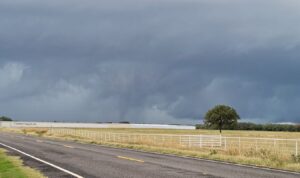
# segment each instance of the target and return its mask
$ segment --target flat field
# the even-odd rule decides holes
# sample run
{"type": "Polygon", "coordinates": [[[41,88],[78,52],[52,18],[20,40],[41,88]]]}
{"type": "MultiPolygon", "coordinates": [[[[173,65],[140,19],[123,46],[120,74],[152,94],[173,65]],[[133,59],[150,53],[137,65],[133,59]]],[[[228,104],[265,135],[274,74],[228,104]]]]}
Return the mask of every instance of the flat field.
{"type": "MultiPolygon", "coordinates": [[[[76,130],[83,130],[99,132],[120,133],[141,134],[166,134],[187,135],[220,135],[220,132],[217,130],[205,130],[201,129],[197,130],[187,130],[165,129],[147,129],[125,128],[102,128],[100,129],[73,129],[76,130]]],[[[300,139],[300,132],[288,132],[260,131],[255,131],[235,130],[223,130],[221,134],[222,136],[231,137],[246,137],[267,138],[288,139],[300,139]]],[[[48,130],[48,128],[34,128],[14,129],[0,128],[0,130],[6,131],[21,132],[25,130],[25,131],[32,132],[44,130],[48,130]]]]}
{"type": "MultiPolygon", "coordinates": [[[[101,132],[123,133],[142,134],[167,134],[188,135],[218,135],[221,133],[217,130],[201,130],[203,129],[195,130],[187,130],[165,129],[145,129],[123,128],[109,128],[107,129],[84,129],[82,130],[87,130],[101,132]]],[[[300,132],[284,132],[262,131],[249,131],[229,130],[223,130],[222,132],[222,136],[235,137],[251,137],[268,138],[289,139],[300,139],[300,132]]]]}

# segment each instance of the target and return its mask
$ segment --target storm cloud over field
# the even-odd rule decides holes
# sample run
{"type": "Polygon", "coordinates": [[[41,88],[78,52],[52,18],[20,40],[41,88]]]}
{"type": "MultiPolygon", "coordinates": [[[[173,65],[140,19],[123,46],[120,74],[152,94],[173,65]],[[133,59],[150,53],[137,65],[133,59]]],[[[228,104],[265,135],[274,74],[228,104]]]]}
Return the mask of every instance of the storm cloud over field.
{"type": "Polygon", "coordinates": [[[300,23],[300,0],[275,0],[271,1],[251,0],[78,0],[53,0],[49,1],[29,0],[0,0],[0,115],[7,115],[20,120],[55,121],[128,121],[142,123],[198,123],[207,110],[217,104],[227,104],[235,107],[245,121],[262,122],[299,122],[300,118],[300,23]]]}

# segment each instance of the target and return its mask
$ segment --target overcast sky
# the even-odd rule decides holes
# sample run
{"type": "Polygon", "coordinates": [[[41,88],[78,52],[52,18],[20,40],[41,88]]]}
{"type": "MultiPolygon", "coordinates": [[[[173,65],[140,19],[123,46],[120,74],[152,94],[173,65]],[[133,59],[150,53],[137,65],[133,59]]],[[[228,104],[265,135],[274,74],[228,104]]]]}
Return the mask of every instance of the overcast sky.
{"type": "Polygon", "coordinates": [[[259,122],[300,122],[300,0],[87,0],[0,0],[0,115],[6,115],[18,120],[45,121],[82,121],[86,122],[103,121],[127,121],[141,123],[199,123],[207,110],[217,104],[225,104],[234,107],[244,121],[259,122]]]}

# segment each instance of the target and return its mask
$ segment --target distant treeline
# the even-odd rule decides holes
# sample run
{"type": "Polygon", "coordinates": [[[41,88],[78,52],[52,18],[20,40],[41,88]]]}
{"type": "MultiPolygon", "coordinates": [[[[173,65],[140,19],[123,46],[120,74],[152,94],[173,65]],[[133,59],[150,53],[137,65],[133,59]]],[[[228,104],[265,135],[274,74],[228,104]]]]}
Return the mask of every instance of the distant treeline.
{"type": "Polygon", "coordinates": [[[1,116],[0,119],[0,121],[12,121],[12,119],[8,117],[4,116],[1,116]]]}
{"type": "MultiPolygon", "coordinates": [[[[227,128],[225,126],[224,130],[248,130],[265,131],[285,131],[296,132],[300,132],[300,124],[295,125],[281,124],[263,124],[245,123],[238,123],[235,127],[227,128]]],[[[202,124],[197,124],[196,127],[196,129],[218,129],[215,127],[207,127],[206,125],[202,124]]]]}

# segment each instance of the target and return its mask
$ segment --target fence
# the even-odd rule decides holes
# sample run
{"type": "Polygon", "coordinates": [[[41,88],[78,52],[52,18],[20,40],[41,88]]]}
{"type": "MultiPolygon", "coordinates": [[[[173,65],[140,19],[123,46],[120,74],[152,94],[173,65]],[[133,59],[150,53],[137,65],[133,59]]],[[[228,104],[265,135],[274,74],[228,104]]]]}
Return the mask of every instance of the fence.
{"type": "Polygon", "coordinates": [[[291,154],[298,155],[300,150],[299,149],[300,139],[287,139],[265,138],[239,137],[226,137],[219,135],[188,135],[166,134],[151,134],[129,133],[116,133],[106,132],[94,130],[78,129],[58,128],[50,128],[48,133],[55,136],[72,137],[82,139],[86,139],[94,141],[103,142],[119,143],[136,144],[140,144],[152,146],[158,146],[174,148],[194,149],[212,149],[228,151],[229,150],[235,150],[240,154],[246,151],[258,151],[264,149],[270,150],[271,151],[283,153],[291,155],[291,154]]]}

